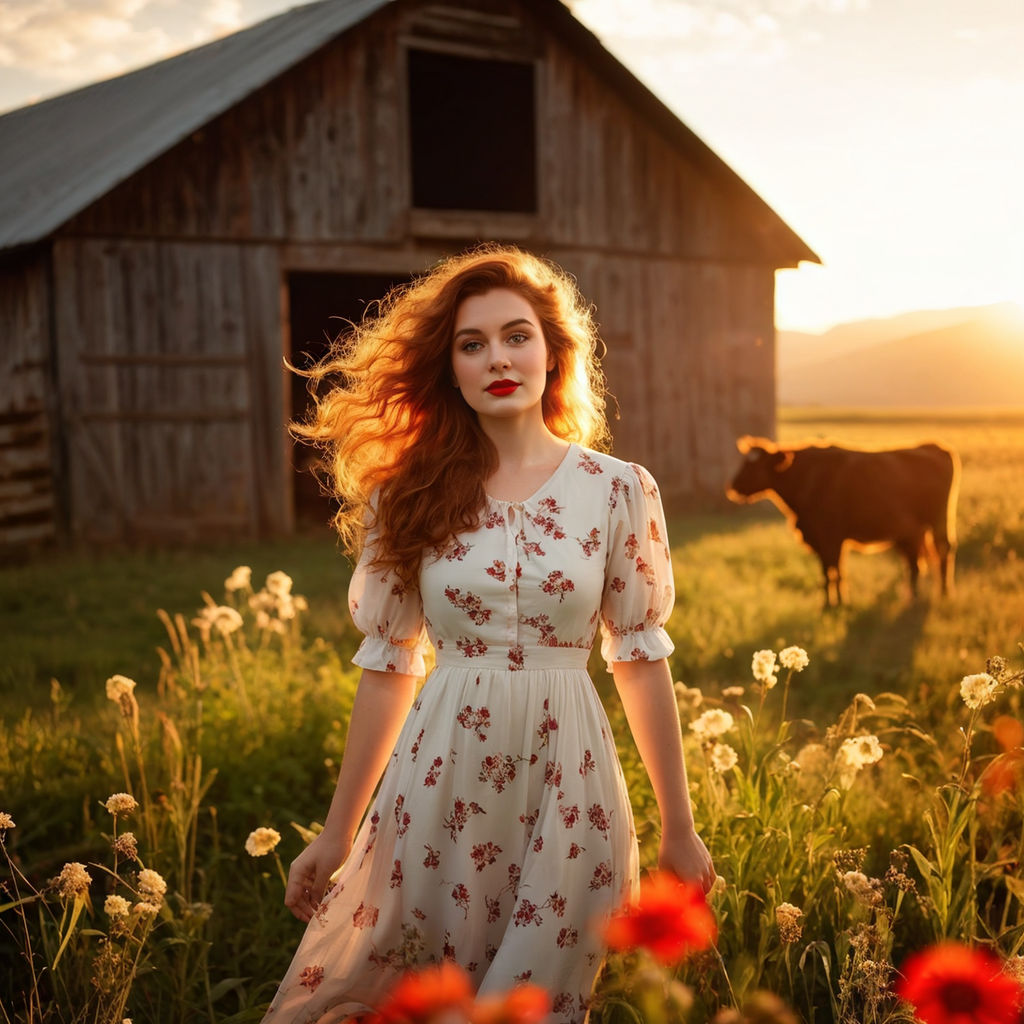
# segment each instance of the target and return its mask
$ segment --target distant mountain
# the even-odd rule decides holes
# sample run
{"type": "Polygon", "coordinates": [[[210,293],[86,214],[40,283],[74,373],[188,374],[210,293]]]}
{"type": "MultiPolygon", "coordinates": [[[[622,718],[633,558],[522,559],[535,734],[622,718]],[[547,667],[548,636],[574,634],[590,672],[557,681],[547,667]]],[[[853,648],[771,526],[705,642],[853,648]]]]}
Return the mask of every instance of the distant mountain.
{"type": "Polygon", "coordinates": [[[911,313],[891,318],[840,325],[821,335],[779,331],[778,342],[779,399],[782,404],[841,406],[1024,406],[1024,310],[1010,302],[993,306],[911,313]]]}

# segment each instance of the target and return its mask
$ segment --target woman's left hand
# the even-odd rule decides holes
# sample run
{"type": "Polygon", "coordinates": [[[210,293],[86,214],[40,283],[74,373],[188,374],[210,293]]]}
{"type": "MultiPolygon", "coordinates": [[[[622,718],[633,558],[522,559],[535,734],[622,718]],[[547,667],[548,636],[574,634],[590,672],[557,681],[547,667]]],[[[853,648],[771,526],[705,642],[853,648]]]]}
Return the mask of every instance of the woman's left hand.
{"type": "Polygon", "coordinates": [[[659,868],[674,874],[680,879],[700,888],[706,896],[717,878],[712,859],[704,843],[692,828],[677,835],[663,833],[659,849],[659,868]]]}

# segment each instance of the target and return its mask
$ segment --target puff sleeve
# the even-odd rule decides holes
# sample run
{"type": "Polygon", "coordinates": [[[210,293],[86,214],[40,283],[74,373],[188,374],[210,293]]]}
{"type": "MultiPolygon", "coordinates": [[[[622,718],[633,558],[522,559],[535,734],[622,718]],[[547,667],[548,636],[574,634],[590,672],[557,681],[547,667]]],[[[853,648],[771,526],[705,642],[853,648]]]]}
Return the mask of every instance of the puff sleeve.
{"type": "Polygon", "coordinates": [[[662,659],[672,652],[674,645],[663,627],[674,606],[675,593],[671,559],[663,510],[657,485],[652,476],[641,466],[630,464],[627,470],[612,480],[609,538],[601,612],[602,654],[610,671],[614,662],[662,659]]]}
{"type": "Polygon", "coordinates": [[[354,664],[366,669],[420,676],[425,674],[424,652],[428,644],[421,596],[418,587],[404,584],[392,571],[370,566],[374,549],[372,534],[368,539],[350,582],[348,596],[350,613],[358,630],[365,636],[353,659],[354,664]]]}

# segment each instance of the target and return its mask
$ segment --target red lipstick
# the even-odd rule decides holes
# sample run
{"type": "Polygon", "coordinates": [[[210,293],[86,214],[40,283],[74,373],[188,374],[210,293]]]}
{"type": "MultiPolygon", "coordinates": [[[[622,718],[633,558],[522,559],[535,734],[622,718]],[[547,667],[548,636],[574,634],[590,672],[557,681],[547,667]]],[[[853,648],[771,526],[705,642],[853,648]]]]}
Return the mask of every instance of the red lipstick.
{"type": "Polygon", "coordinates": [[[489,393],[496,396],[506,396],[511,394],[520,386],[520,382],[505,379],[491,383],[485,390],[489,393]]]}

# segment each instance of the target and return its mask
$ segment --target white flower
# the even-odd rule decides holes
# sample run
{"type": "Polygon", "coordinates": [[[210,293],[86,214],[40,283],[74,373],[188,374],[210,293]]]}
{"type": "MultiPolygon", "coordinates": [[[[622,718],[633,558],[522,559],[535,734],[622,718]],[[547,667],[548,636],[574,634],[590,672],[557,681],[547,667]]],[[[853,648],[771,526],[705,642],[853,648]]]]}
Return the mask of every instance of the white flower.
{"type": "Polygon", "coordinates": [[[752,670],[753,678],[764,685],[767,690],[772,688],[777,684],[776,665],[776,654],[773,650],[764,649],[755,652],[752,658],[752,670]]]}
{"type": "Polygon", "coordinates": [[[733,768],[738,763],[738,755],[735,749],[728,744],[720,743],[716,743],[711,751],[710,758],[712,768],[717,772],[723,774],[733,768]]]}
{"type": "Polygon", "coordinates": [[[744,695],[745,687],[736,685],[727,687],[722,690],[722,697],[728,699],[739,699],[744,695]]]}
{"type": "Polygon", "coordinates": [[[847,871],[841,876],[844,886],[857,900],[870,907],[881,905],[882,900],[881,883],[876,879],[870,879],[859,871],[847,871]]]}
{"type": "Polygon", "coordinates": [[[110,918],[117,918],[127,916],[130,911],[130,904],[126,899],[118,895],[107,895],[104,905],[104,911],[110,918]]]}
{"type": "Polygon", "coordinates": [[[106,695],[108,699],[116,702],[120,702],[126,698],[132,697],[136,685],[135,681],[122,675],[114,675],[107,680],[106,685],[106,695]]]}
{"type": "Polygon", "coordinates": [[[863,735],[845,740],[840,747],[836,757],[836,762],[840,775],[840,783],[845,789],[849,789],[855,776],[863,767],[877,762],[883,757],[883,751],[875,735],[863,735]]]}
{"type": "Polygon", "coordinates": [[[281,839],[279,832],[271,828],[261,827],[252,831],[245,842],[245,851],[253,857],[263,856],[273,851],[281,839]]]}
{"type": "Polygon", "coordinates": [[[809,658],[805,650],[797,646],[791,646],[782,650],[779,655],[779,661],[782,666],[791,670],[799,672],[808,666],[809,662],[809,658]]]}
{"type": "Polygon", "coordinates": [[[157,904],[158,909],[168,888],[166,882],[159,873],[151,869],[141,869],[138,876],[138,890],[140,895],[144,897],[146,901],[157,904]]]}
{"type": "Polygon", "coordinates": [[[199,628],[204,640],[208,641],[211,631],[215,631],[222,636],[227,636],[241,628],[244,623],[241,615],[237,610],[229,606],[208,606],[201,609],[198,616],[191,621],[199,628]]]}
{"type": "Polygon", "coordinates": [[[681,681],[674,682],[674,690],[677,702],[682,708],[697,708],[703,703],[703,695],[701,690],[697,687],[688,687],[681,681]]]}
{"type": "Polygon", "coordinates": [[[998,682],[993,676],[987,673],[980,673],[963,677],[960,686],[960,694],[967,707],[973,710],[978,709],[990,703],[995,699],[998,682]]]}
{"type": "Polygon", "coordinates": [[[133,905],[133,911],[141,916],[156,916],[160,910],[160,904],[147,901],[139,901],[133,905]]]}
{"type": "Polygon", "coordinates": [[[15,828],[16,826],[15,822],[10,814],[6,812],[0,812],[0,830],[5,830],[15,828]]]}
{"type": "Polygon", "coordinates": [[[235,568],[229,577],[225,580],[224,585],[225,590],[229,592],[251,588],[251,567],[243,565],[235,568]]]}
{"type": "Polygon", "coordinates": [[[801,748],[791,763],[796,764],[799,770],[809,773],[824,775],[828,769],[830,762],[828,754],[824,746],[819,743],[810,743],[801,748]]]}
{"type": "Polygon", "coordinates": [[[110,796],[105,803],[105,807],[108,812],[116,817],[117,815],[130,813],[136,810],[138,806],[136,799],[132,795],[125,793],[115,793],[110,796]]]}
{"type": "Polygon", "coordinates": [[[70,899],[87,892],[92,880],[84,865],[79,862],[70,862],[65,864],[56,880],[56,885],[62,898],[70,899]]]}
{"type": "Polygon", "coordinates": [[[270,594],[279,599],[290,595],[293,583],[292,578],[282,571],[276,571],[269,574],[266,580],[265,587],[270,594]]]}
{"type": "Polygon", "coordinates": [[[705,712],[694,721],[690,723],[689,727],[702,742],[713,739],[729,731],[734,726],[734,719],[731,713],[720,709],[711,709],[705,712]]]}

